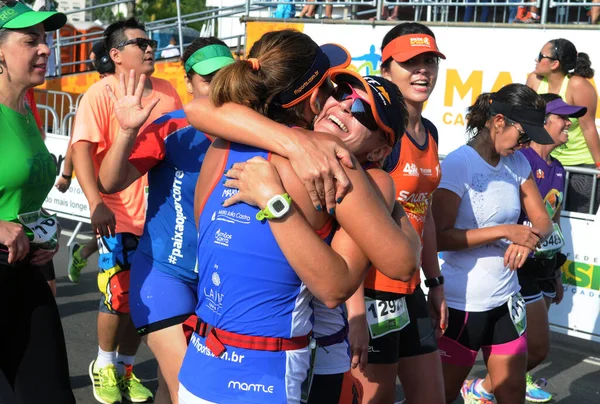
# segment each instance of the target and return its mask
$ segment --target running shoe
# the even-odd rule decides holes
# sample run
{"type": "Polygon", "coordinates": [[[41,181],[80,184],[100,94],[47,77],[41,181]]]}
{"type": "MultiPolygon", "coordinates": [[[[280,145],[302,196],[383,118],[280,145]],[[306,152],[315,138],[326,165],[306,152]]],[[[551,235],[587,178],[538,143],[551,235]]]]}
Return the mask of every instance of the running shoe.
{"type": "Polygon", "coordinates": [[[133,403],[137,403],[146,402],[153,399],[153,395],[151,391],[141,384],[140,380],[133,374],[133,365],[125,365],[125,375],[119,378],[119,386],[122,396],[133,403]]]}
{"type": "Polygon", "coordinates": [[[539,15],[535,17],[529,12],[527,12],[527,14],[521,18],[517,17],[515,18],[514,22],[517,23],[526,23],[524,24],[539,23],[540,21],[540,17],[539,15]]]}
{"type": "Polygon", "coordinates": [[[80,274],[82,270],[87,264],[87,260],[81,257],[81,251],[83,247],[76,243],[72,243],[69,247],[69,255],[68,272],[68,276],[71,282],[75,283],[79,283],[80,274]]]}
{"type": "Polygon", "coordinates": [[[477,391],[476,386],[481,383],[484,379],[475,379],[471,380],[465,380],[461,389],[461,395],[463,399],[465,404],[493,404],[494,396],[493,394],[481,393],[477,391]]]}
{"type": "Polygon", "coordinates": [[[535,383],[533,380],[531,375],[527,372],[526,379],[526,400],[530,402],[543,403],[551,401],[553,395],[543,390],[542,387],[545,387],[547,385],[547,381],[544,379],[538,379],[535,383]]]}
{"type": "Polygon", "coordinates": [[[117,371],[115,366],[111,364],[101,368],[97,368],[95,365],[96,361],[94,359],[89,366],[89,375],[93,384],[93,393],[96,400],[101,403],[106,404],[122,403],[122,394],[117,382],[117,371]]]}

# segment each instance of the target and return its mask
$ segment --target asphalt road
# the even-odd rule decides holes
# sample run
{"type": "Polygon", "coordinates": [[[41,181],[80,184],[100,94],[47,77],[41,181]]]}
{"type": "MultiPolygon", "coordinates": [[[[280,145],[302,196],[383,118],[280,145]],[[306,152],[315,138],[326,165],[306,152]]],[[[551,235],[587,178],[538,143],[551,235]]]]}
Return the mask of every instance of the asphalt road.
{"type": "MultiPolygon", "coordinates": [[[[55,262],[57,278],[57,300],[63,323],[69,356],[72,385],[78,403],[91,404],[96,402],[93,397],[91,383],[88,374],[89,362],[97,355],[96,320],[99,298],[96,281],[96,268],[95,261],[98,255],[93,255],[88,266],[83,270],[80,282],[73,285],[66,276],[66,269],[68,261],[66,243],[69,238],[63,234],[61,251],[56,255],[55,262]]],[[[600,344],[590,342],[553,333],[551,351],[549,357],[540,367],[533,372],[534,378],[542,377],[548,380],[547,389],[556,395],[552,403],[575,404],[600,404],[600,344]]],[[[157,388],[156,375],[156,363],[147,347],[142,344],[136,359],[135,372],[153,391],[157,388]]],[[[471,376],[483,377],[486,371],[480,357],[471,376]]],[[[67,229],[74,229],[73,223],[66,222],[63,226],[67,229]]],[[[399,385],[398,398],[403,396],[399,385]]],[[[78,239],[81,244],[86,239],[78,239]]],[[[455,403],[463,403],[460,399],[455,403]]]]}

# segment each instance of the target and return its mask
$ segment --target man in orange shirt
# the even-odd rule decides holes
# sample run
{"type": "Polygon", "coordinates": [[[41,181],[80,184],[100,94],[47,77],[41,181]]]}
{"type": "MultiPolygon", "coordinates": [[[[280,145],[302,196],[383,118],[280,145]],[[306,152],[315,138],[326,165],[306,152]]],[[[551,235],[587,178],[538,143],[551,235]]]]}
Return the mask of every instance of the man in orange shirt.
{"type": "MultiPolygon", "coordinates": [[[[136,83],[141,75],[151,76],[154,71],[154,53],[156,49],[156,41],[149,39],[143,24],[132,18],[112,24],[106,29],[104,36],[105,45],[115,66],[115,75],[111,75],[92,85],[81,100],[77,113],[72,138],[73,161],[79,182],[89,202],[92,227],[97,234],[100,254],[98,284],[102,294],[98,319],[98,333],[99,347],[98,356],[90,365],[89,370],[95,398],[101,403],[116,403],[125,398],[133,402],[142,402],[152,398],[152,393],[142,385],[132,372],[133,362],[140,340],[129,314],[128,290],[129,286],[129,267],[144,225],[146,207],[145,200],[146,176],[142,177],[125,190],[111,195],[102,194],[97,184],[98,170],[103,158],[118,135],[121,128],[114,114],[114,106],[108,94],[107,86],[117,93],[121,75],[125,76],[127,81],[136,83]]],[[[149,124],[165,113],[182,108],[180,99],[172,85],[164,80],[150,77],[145,83],[142,102],[144,107],[154,107],[146,123],[149,124]]]]}

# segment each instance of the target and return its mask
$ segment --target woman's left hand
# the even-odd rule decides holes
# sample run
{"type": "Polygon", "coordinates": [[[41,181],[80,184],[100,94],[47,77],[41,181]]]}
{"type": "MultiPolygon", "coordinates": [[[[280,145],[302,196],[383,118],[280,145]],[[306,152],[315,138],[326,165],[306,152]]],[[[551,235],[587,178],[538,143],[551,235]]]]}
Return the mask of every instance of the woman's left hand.
{"type": "Polygon", "coordinates": [[[508,248],[505,253],[504,258],[504,265],[509,267],[512,270],[516,270],[522,267],[526,260],[528,255],[533,251],[527,247],[512,243],[508,248]]]}
{"type": "Polygon", "coordinates": [[[285,193],[280,177],[275,166],[266,160],[260,157],[254,157],[244,163],[235,163],[230,170],[225,171],[225,176],[229,179],[224,182],[225,187],[240,190],[234,196],[224,201],[223,206],[226,207],[242,202],[264,209],[269,201],[273,196],[285,193]]]}
{"type": "Polygon", "coordinates": [[[556,294],[554,298],[553,297],[552,302],[556,304],[560,304],[563,299],[564,295],[564,288],[562,280],[562,273],[561,276],[556,279],[556,294]]]}
{"type": "Polygon", "coordinates": [[[57,245],[56,249],[52,251],[44,250],[39,249],[34,251],[31,256],[30,264],[36,266],[40,266],[45,264],[52,260],[52,259],[59,249],[59,245],[57,245]]]}

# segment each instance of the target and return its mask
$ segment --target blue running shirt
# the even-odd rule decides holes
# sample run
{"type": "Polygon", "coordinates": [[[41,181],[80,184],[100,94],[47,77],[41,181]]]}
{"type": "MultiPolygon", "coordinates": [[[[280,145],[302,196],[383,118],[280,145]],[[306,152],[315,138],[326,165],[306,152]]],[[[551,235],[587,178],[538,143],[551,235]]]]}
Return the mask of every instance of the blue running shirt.
{"type": "Polygon", "coordinates": [[[194,194],[201,166],[211,141],[204,133],[198,131],[189,124],[182,109],[163,116],[152,123],[139,135],[129,160],[141,174],[148,172],[149,191],[145,226],[137,251],[153,259],[155,268],[190,282],[196,282],[198,276],[195,271],[197,234],[194,222],[194,194]]]}
{"type": "MultiPolygon", "coordinates": [[[[243,204],[225,208],[220,204],[238,191],[224,187],[225,176],[221,174],[203,208],[199,221],[198,256],[198,268],[199,274],[197,315],[207,323],[222,330],[244,335],[288,338],[307,335],[312,331],[312,295],[289,264],[277,243],[266,220],[261,222],[255,218],[258,208],[243,204]]],[[[226,351],[217,359],[207,347],[205,339],[194,333],[179,375],[180,381],[187,391],[199,398],[217,403],[299,403],[301,387],[308,374],[310,358],[309,347],[293,351],[268,352],[226,346],[226,351]]],[[[223,169],[257,156],[269,159],[269,152],[247,146],[231,143],[223,169]]]]}

